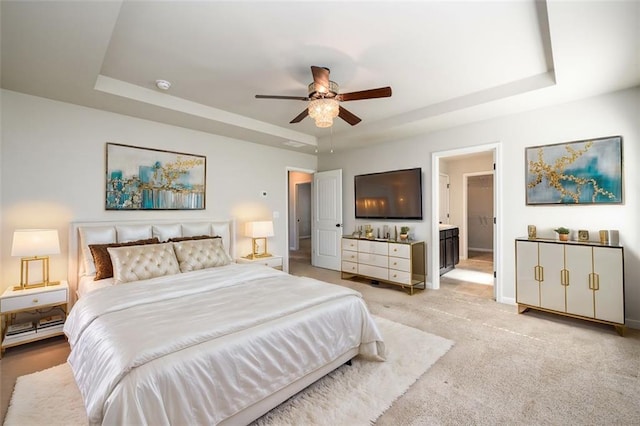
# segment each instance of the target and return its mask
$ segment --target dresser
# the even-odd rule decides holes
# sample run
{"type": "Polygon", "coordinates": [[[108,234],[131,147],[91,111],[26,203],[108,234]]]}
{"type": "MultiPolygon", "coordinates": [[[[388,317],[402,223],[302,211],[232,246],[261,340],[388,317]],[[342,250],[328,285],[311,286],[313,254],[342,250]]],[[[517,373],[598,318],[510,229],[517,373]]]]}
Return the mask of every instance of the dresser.
{"type": "Polygon", "coordinates": [[[624,298],[624,255],[622,246],[606,245],[594,242],[565,242],[550,240],[520,238],[515,240],[516,250],[516,300],[520,314],[528,309],[535,309],[612,325],[620,335],[624,334],[625,327],[624,298]]]}
{"type": "Polygon", "coordinates": [[[397,285],[407,290],[412,295],[415,289],[424,289],[426,282],[426,244],[422,241],[409,241],[405,242],[399,241],[377,240],[348,237],[342,237],[342,278],[361,277],[377,282],[383,282],[397,285]]]}

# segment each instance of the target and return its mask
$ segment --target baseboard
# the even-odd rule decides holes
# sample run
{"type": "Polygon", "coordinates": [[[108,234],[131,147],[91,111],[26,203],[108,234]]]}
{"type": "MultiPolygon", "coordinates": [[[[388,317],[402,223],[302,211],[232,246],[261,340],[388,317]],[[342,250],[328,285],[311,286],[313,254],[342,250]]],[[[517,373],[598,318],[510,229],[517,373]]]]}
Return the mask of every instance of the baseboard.
{"type": "Polygon", "coordinates": [[[629,328],[636,329],[640,329],[640,320],[625,319],[625,326],[629,328]]]}
{"type": "Polygon", "coordinates": [[[493,252],[494,250],[492,249],[482,248],[468,247],[468,251],[488,252],[493,252]]]}

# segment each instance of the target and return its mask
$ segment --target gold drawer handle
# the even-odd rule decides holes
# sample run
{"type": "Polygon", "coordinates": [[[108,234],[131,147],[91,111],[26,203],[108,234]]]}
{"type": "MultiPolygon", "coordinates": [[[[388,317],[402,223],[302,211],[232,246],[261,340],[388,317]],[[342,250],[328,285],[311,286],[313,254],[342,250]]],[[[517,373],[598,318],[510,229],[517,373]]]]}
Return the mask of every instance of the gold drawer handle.
{"type": "Polygon", "coordinates": [[[32,302],[33,303],[38,303],[39,300],[36,298],[34,298],[32,302]]]}

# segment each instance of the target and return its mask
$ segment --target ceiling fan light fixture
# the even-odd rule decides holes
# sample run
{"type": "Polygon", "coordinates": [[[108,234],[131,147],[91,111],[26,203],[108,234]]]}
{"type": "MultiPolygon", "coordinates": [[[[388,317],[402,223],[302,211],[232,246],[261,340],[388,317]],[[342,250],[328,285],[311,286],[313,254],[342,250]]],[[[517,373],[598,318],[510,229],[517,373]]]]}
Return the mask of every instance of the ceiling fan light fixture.
{"type": "Polygon", "coordinates": [[[321,98],[310,101],[308,108],[309,116],[315,120],[316,126],[322,128],[331,127],[333,123],[333,119],[339,115],[339,103],[337,100],[330,98],[321,98]]]}

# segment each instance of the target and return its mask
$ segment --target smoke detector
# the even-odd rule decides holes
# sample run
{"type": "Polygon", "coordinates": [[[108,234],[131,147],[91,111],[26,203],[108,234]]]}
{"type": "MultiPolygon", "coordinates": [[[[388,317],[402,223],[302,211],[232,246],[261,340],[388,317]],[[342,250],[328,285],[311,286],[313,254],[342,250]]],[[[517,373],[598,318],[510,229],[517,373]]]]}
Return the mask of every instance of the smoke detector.
{"type": "Polygon", "coordinates": [[[158,88],[162,90],[167,90],[171,87],[171,83],[169,81],[163,80],[156,80],[156,83],[155,81],[157,88],[158,88]]]}

